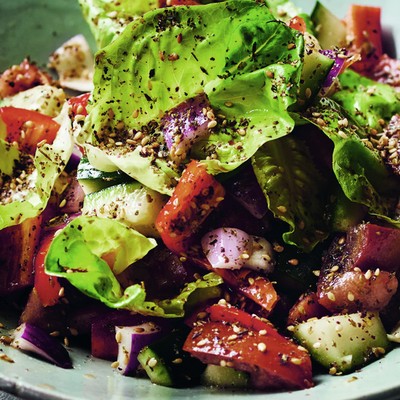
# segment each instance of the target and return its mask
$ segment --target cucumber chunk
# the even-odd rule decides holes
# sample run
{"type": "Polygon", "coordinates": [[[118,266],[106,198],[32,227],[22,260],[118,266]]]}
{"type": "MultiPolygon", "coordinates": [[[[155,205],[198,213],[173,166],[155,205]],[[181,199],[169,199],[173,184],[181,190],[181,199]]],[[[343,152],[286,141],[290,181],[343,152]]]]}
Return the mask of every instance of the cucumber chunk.
{"type": "Polygon", "coordinates": [[[304,61],[301,77],[301,84],[299,90],[299,102],[300,106],[304,106],[310,103],[319,93],[324,82],[334,63],[334,60],[320,53],[321,48],[316,38],[307,32],[305,32],[304,37],[305,42],[304,61]]]}
{"type": "Polygon", "coordinates": [[[159,235],[155,225],[155,221],[161,209],[166,201],[165,196],[144,186],[136,181],[114,185],[89,194],[85,197],[82,212],[85,215],[94,215],[98,217],[116,219],[146,236],[158,237],[159,235]]]}
{"type": "Polygon", "coordinates": [[[202,376],[202,383],[207,386],[211,386],[227,388],[244,388],[248,387],[249,381],[249,374],[243,371],[239,371],[233,368],[225,366],[221,366],[209,364],[206,368],[202,376]]]}
{"type": "Polygon", "coordinates": [[[323,317],[319,319],[312,319],[294,326],[293,336],[310,352],[313,359],[329,370],[332,374],[343,373],[349,373],[384,354],[389,349],[389,343],[386,332],[381,321],[378,313],[373,312],[369,312],[364,314],[358,313],[323,317]]]}
{"type": "Polygon", "coordinates": [[[340,19],[321,3],[317,1],[311,15],[311,20],[313,21],[315,29],[315,35],[323,49],[329,49],[335,47],[343,47],[346,42],[346,27],[342,20],[340,19]]]}
{"type": "Polygon", "coordinates": [[[152,382],[159,385],[173,387],[187,387],[195,385],[199,383],[201,375],[205,369],[205,365],[188,353],[182,350],[186,337],[189,331],[185,329],[173,331],[165,337],[152,343],[152,344],[143,348],[139,353],[138,360],[152,382]]]}
{"type": "Polygon", "coordinates": [[[132,180],[128,175],[119,170],[118,171],[108,172],[101,171],[97,169],[91,165],[87,158],[83,157],[80,161],[78,166],[77,173],[77,178],[83,190],[86,195],[100,190],[110,186],[125,182],[128,182],[132,180]]]}

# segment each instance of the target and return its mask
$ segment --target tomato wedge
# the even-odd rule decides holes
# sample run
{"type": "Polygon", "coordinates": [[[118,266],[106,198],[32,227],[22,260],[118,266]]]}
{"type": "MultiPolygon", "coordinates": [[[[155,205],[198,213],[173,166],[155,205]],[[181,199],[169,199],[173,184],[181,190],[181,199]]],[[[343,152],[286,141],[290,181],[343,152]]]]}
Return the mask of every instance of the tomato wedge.
{"type": "Polygon", "coordinates": [[[74,117],[77,115],[82,115],[86,116],[88,114],[87,111],[87,105],[91,94],[89,91],[88,93],[84,93],[78,96],[73,97],[68,100],[68,102],[69,106],[70,104],[72,117],[74,117]]]}
{"type": "Polygon", "coordinates": [[[209,320],[200,322],[193,328],[184,344],[183,349],[206,364],[226,365],[249,373],[251,386],[257,389],[284,389],[288,390],[309,388],[313,386],[312,377],[312,364],[308,353],[290,340],[279,334],[272,325],[234,307],[219,305],[210,306],[207,310],[210,316],[209,320]]]}
{"type": "Polygon", "coordinates": [[[156,220],[156,226],[165,245],[172,251],[176,253],[181,253],[187,251],[191,244],[196,232],[202,223],[224,198],[225,190],[221,184],[211,175],[207,172],[206,167],[197,161],[192,160],[187,166],[183,173],[179,182],[169,200],[160,212],[156,220]]]}
{"type": "Polygon", "coordinates": [[[305,22],[303,18],[299,16],[295,16],[288,21],[288,26],[293,29],[294,29],[304,34],[306,31],[307,27],[305,22]]]}
{"type": "Polygon", "coordinates": [[[35,153],[38,144],[44,140],[48,143],[53,143],[59,129],[60,125],[49,116],[34,111],[10,106],[0,107],[0,117],[6,127],[6,140],[9,142],[17,142],[21,151],[31,154],[35,153]]]}
{"type": "Polygon", "coordinates": [[[296,303],[292,307],[289,312],[287,321],[287,325],[294,325],[301,322],[305,321],[311,318],[320,318],[326,315],[330,315],[330,312],[318,302],[318,295],[314,292],[310,292],[302,294],[296,303]]]}
{"type": "Polygon", "coordinates": [[[268,316],[272,312],[279,300],[279,297],[272,282],[266,277],[259,274],[255,271],[245,268],[238,270],[233,270],[218,268],[213,268],[206,258],[200,258],[196,257],[192,259],[196,265],[198,265],[203,268],[214,272],[222,277],[228,286],[240,294],[255,302],[257,304],[263,309],[264,316],[268,316]]]}
{"type": "Polygon", "coordinates": [[[25,59],[18,65],[14,65],[3,72],[0,76],[0,98],[7,97],[41,84],[51,84],[52,80],[50,76],[42,71],[34,64],[27,59],[25,59]]]}
{"type": "Polygon", "coordinates": [[[53,238],[54,238],[54,234],[46,234],[41,241],[34,262],[35,277],[34,284],[37,294],[41,302],[44,307],[56,305],[59,301],[62,287],[57,277],[48,275],[45,270],[45,259],[53,238]]]}
{"type": "Polygon", "coordinates": [[[350,45],[351,45],[351,50],[361,55],[361,60],[355,62],[352,66],[353,69],[363,74],[368,73],[376,64],[382,55],[383,54],[382,39],[381,16],[381,8],[377,7],[362,5],[352,4],[349,9],[348,13],[346,17],[348,35],[352,38],[350,45]]]}

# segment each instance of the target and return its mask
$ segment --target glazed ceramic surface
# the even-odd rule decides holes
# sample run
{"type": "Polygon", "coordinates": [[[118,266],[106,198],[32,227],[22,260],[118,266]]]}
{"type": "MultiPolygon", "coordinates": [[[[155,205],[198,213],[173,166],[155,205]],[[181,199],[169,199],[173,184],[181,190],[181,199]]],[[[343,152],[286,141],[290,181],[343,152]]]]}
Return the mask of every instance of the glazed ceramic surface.
{"type": "MultiPolygon", "coordinates": [[[[393,399],[400,398],[400,348],[390,352],[387,356],[355,373],[345,376],[316,375],[314,388],[290,393],[253,393],[225,391],[210,388],[174,389],[156,386],[144,379],[128,378],[115,373],[108,362],[92,358],[85,351],[73,348],[69,349],[74,365],[73,370],[64,370],[22,353],[7,346],[0,345],[0,354],[6,353],[13,362],[0,360],[0,388],[23,397],[43,400],[52,399],[118,400],[123,399],[137,400],[170,399],[223,400],[287,400],[320,400],[393,399]]],[[[45,66],[49,55],[67,39],[78,33],[83,33],[93,46],[93,41],[75,0],[0,0],[0,71],[28,56],[40,65],[45,66]]],[[[400,29],[396,30],[396,20],[400,12],[400,2],[396,0],[357,0],[358,3],[381,6],[383,10],[383,20],[387,51],[395,57],[395,43],[400,44],[400,29]]],[[[337,0],[324,0],[325,4],[340,17],[344,15],[351,1],[337,0]]],[[[8,328],[13,327],[13,319],[4,307],[0,308],[0,321],[8,328]]],[[[315,2],[311,0],[296,1],[306,11],[310,11],[315,2]]],[[[4,329],[0,334],[7,334],[4,329]]]]}

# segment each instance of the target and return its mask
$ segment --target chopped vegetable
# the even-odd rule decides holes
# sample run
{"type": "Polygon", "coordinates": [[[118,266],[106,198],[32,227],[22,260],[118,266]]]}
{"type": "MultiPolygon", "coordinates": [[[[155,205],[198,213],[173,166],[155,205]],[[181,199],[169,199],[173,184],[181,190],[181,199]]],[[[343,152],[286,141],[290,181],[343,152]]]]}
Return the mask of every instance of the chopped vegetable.
{"type": "Polygon", "coordinates": [[[58,340],[43,330],[30,324],[24,323],[15,329],[12,340],[12,346],[21,350],[35,354],[55,364],[60,367],[68,369],[72,367],[72,362],[68,352],[58,340]]]}
{"type": "Polygon", "coordinates": [[[215,305],[208,309],[210,320],[204,321],[193,328],[186,341],[183,348],[205,363],[228,366],[250,373],[250,386],[260,389],[297,389],[308,388],[313,385],[312,381],[311,362],[308,353],[289,340],[280,335],[271,325],[233,307],[215,305]]]}
{"type": "Polygon", "coordinates": [[[159,214],[156,220],[156,226],[165,245],[171,250],[177,253],[186,252],[193,241],[195,237],[196,232],[207,217],[218,205],[224,198],[225,190],[221,184],[211,175],[207,172],[206,167],[198,162],[193,160],[187,166],[171,197],[159,214]]]}

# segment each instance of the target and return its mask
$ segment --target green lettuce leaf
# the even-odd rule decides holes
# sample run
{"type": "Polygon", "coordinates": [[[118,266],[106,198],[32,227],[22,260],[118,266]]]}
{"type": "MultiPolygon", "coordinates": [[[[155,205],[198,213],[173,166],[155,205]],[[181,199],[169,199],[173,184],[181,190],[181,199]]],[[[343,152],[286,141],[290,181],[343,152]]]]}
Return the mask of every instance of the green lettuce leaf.
{"type": "Polygon", "coordinates": [[[286,222],[290,227],[290,231],[284,233],[283,238],[286,243],[295,245],[307,252],[312,250],[316,244],[327,237],[329,233],[328,222],[326,216],[326,205],[328,201],[328,181],[322,177],[312,160],[307,145],[292,134],[280,139],[268,143],[259,149],[252,159],[253,168],[262,189],[266,197],[269,209],[273,212],[274,216],[286,222]]]}
{"type": "Polygon", "coordinates": [[[302,10],[298,7],[290,0],[265,0],[268,6],[273,14],[277,19],[281,19],[285,21],[290,19],[301,14],[302,10]]]}
{"type": "Polygon", "coordinates": [[[164,113],[186,100],[202,92],[206,92],[217,115],[225,115],[225,123],[218,124],[208,139],[197,144],[191,156],[207,163],[210,171],[214,173],[231,170],[250,158],[265,142],[285,135],[293,129],[294,123],[286,108],[295,103],[300,79],[304,45],[303,36],[275,19],[264,4],[249,0],[233,0],[225,2],[191,7],[178,7],[155,10],[145,14],[142,19],[131,23],[117,39],[98,53],[94,79],[95,89],[80,142],[85,142],[89,160],[97,168],[103,170],[120,169],[147,186],[162,193],[171,194],[181,171],[166,157],[159,157],[157,153],[143,155],[142,146],[125,142],[133,132],[144,131],[164,149],[165,144],[157,122],[164,113]],[[110,134],[123,145],[118,147],[108,145],[110,134]]]}
{"type": "Polygon", "coordinates": [[[158,5],[158,0],[122,0],[118,1],[108,0],[78,0],[81,7],[82,13],[90,28],[95,39],[97,45],[99,49],[105,46],[115,39],[129,23],[138,18],[148,11],[155,9],[158,5]]]}
{"type": "Polygon", "coordinates": [[[66,95],[63,89],[48,85],[39,85],[29,89],[19,92],[12,96],[0,99],[0,107],[7,106],[11,106],[36,111],[54,118],[55,117],[60,114],[63,105],[66,101],[66,95]]]}
{"type": "MultiPolygon", "coordinates": [[[[33,172],[28,176],[26,187],[22,190],[11,194],[12,201],[8,203],[4,203],[0,205],[0,229],[19,224],[26,219],[34,217],[40,214],[46,206],[56,181],[67,163],[72,153],[74,144],[70,120],[68,116],[68,107],[65,105],[61,113],[56,119],[61,125],[53,144],[46,144],[37,149],[33,160],[34,166],[33,172]]],[[[2,172],[9,176],[13,176],[18,171],[14,162],[13,170],[10,175],[10,167],[2,167],[2,172]]],[[[15,153],[11,158],[18,159],[15,153]]]]}
{"type": "Polygon", "coordinates": [[[362,76],[348,68],[344,73],[339,75],[341,90],[337,91],[331,98],[339,103],[348,114],[361,126],[368,130],[371,129],[382,130],[382,119],[388,122],[393,115],[400,112],[400,93],[391,86],[377,82],[362,76]]]}
{"type": "Polygon", "coordinates": [[[304,117],[324,132],[332,141],[334,145],[333,158],[333,170],[338,182],[347,198],[353,202],[365,205],[371,214],[388,215],[393,201],[397,183],[384,164],[379,154],[366,139],[365,131],[340,105],[329,99],[322,98],[319,103],[312,107],[304,117]]]}
{"type": "Polygon", "coordinates": [[[1,153],[0,162],[0,175],[12,176],[15,165],[20,159],[20,153],[17,147],[6,141],[0,138],[0,155],[1,153]]]}
{"type": "Polygon", "coordinates": [[[188,284],[179,295],[172,299],[151,301],[146,298],[146,288],[139,284],[134,284],[123,290],[115,277],[136,261],[142,258],[157,245],[155,240],[144,236],[116,220],[95,217],[81,216],[72,221],[55,237],[51,245],[45,261],[46,272],[51,275],[65,278],[74,286],[86,295],[102,302],[111,308],[122,308],[148,315],[167,317],[180,317],[184,315],[184,307],[191,294],[199,290],[205,290],[209,296],[212,290],[219,295],[217,287],[223,280],[214,274],[209,274],[202,278],[188,284]],[[102,257],[114,254],[115,260],[113,271],[102,257]]]}

